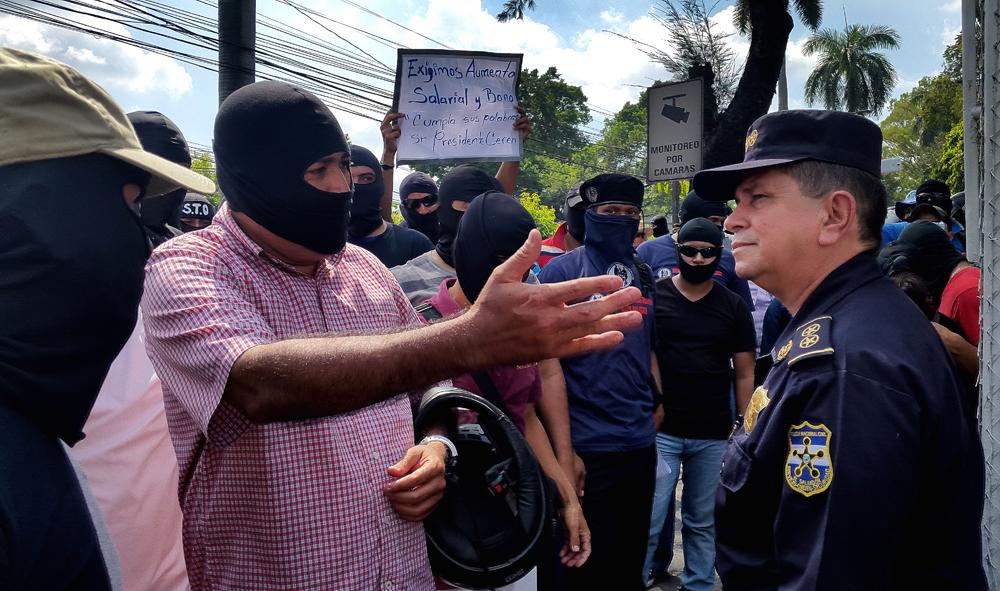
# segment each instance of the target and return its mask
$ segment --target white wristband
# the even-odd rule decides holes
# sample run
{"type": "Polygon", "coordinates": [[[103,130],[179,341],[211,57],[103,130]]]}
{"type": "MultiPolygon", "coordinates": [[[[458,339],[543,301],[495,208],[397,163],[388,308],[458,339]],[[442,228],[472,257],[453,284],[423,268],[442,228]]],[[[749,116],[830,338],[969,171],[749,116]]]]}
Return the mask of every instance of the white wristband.
{"type": "Polygon", "coordinates": [[[428,435],[421,439],[418,445],[424,445],[434,441],[442,443],[446,448],[449,454],[449,460],[457,459],[458,455],[458,452],[456,447],[452,441],[446,437],[441,435],[428,435]]]}

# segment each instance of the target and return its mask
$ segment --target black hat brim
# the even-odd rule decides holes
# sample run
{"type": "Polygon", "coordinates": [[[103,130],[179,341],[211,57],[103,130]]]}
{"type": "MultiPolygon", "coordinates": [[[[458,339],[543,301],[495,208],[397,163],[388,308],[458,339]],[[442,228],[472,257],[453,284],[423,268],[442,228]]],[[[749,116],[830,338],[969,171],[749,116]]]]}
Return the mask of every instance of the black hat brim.
{"type": "Polygon", "coordinates": [[[695,175],[693,182],[695,192],[705,200],[714,201],[728,201],[735,198],[735,190],[739,183],[750,174],[759,170],[809,159],[807,156],[798,158],[785,158],[756,160],[703,170],[695,175]]]}

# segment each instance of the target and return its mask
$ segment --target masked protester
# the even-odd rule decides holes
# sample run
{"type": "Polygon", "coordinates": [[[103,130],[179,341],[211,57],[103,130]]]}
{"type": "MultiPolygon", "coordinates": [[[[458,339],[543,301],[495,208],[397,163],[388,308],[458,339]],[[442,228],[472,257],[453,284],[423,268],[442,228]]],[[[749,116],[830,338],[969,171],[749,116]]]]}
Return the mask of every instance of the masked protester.
{"type": "MultiPolygon", "coordinates": [[[[645,242],[636,249],[639,257],[651,267],[657,280],[676,275],[679,271],[679,261],[677,256],[675,236],[666,235],[645,242]]],[[[697,218],[707,219],[720,228],[731,211],[726,202],[715,202],[704,199],[691,190],[681,203],[680,215],[682,224],[697,218]]],[[[755,308],[753,296],[748,282],[737,275],[735,271],[735,260],[727,239],[723,236],[723,252],[714,279],[741,297],[752,312],[755,308]]]]}
{"type": "Polygon", "coordinates": [[[6,140],[0,144],[0,366],[0,558],[0,589],[108,589],[112,586],[82,489],[63,445],[74,445],[84,437],[83,427],[109,366],[134,326],[149,243],[137,210],[144,195],[162,195],[180,187],[211,192],[211,181],[143,150],[124,112],[105,91],[68,66],[38,55],[0,48],[0,115],[6,140]]]}
{"type": "Polygon", "coordinates": [[[572,589],[643,589],[641,573],[646,550],[657,460],[654,444],[654,411],[659,399],[656,363],[651,350],[654,324],[652,310],[653,286],[651,270],[638,260],[631,244],[639,226],[644,189],[642,181],[624,174],[601,174],[582,184],[579,191],[586,206],[584,246],[550,260],[538,277],[543,284],[575,277],[617,275],[626,286],[639,286],[645,298],[632,308],[644,315],[643,327],[625,335],[624,342],[607,352],[561,359],[571,418],[573,447],[586,466],[584,512],[592,534],[594,551],[586,565],[569,573],[572,589]]]}
{"type": "MultiPolygon", "coordinates": [[[[487,192],[473,199],[461,220],[453,245],[457,279],[442,280],[439,293],[417,308],[428,320],[456,314],[469,307],[478,298],[490,275],[497,266],[517,251],[535,225],[531,216],[517,200],[501,192],[487,192]]],[[[564,563],[576,566],[585,562],[590,552],[589,532],[572,482],[557,461],[544,427],[534,410],[542,395],[542,383],[538,364],[527,365],[495,367],[483,372],[463,375],[453,379],[454,386],[491,398],[491,392],[483,392],[484,384],[499,396],[505,411],[525,437],[546,475],[557,484],[566,531],[575,533],[566,539],[564,563]]],[[[558,547],[540,556],[539,577],[543,581],[550,575],[558,547]]]]}
{"type": "MultiPolygon", "coordinates": [[[[923,214],[915,217],[914,213],[927,212],[930,207],[939,209],[948,217],[954,206],[947,183],[933,179],[924,180],[914,191],[909,192],[904,201],[897,202],[895,206],[896,215],[901,221],[893,223],[885,223],[882,229],[881,244],[885,247],[899,238],[910,222],[926,219],[923,214]]],[[[965,230],[963,225],[954,219],[948,219],[946,231],[951,235],[950,239],[956,250],[965,253],[965,230]]]]}
{"type": "Polygon", "coordinates": [[[361,146],[353,145],[351,149],[352,164],[351,169],[355,189],[352,201],[350,222],[348,226],[348,237],[350,242],[373,253],[386,267],[398,266],[434,248],[432,243],[419,232],[385,222],[382,218],[381,203],[385,189],[380,163],[373,153],[361,146]]]}
{"type": "Polygon", "coordinates": [[[580,195],[579,188],[582,183],[578,183],[565,196],[563,208],[563,214],[566,221],[560,224],[553,236],[543,241],[541,254],[538,261],[539,268],[544,267],[551,259],[574,249],[582,244],[584,233],[584,213],[586,208],[580,195]]]}
{"type": "Polygon", "coordinates": [[[722,232],[713,222],[703,217],[696,217],[681,226],[677,240],[679,274],[657,282],[656,305],[657,356],[663,380],[664,419],[656,437],[658,451],[670,469],[652,514],[647,565],[651,580],[664,575],[668,564],[655,563],[653,557],[666,521],[673,522],[675,517],[669,511],[679,474],[684,473],[682,506],[684,569],[681,578],[681,587],[695,591],[710,591],[715,585],[714,561],[715,545],[713,519],[715,492],[718,487],[722,455],[735,418],[731,410],[731,392],[735,392],[736,407],[741,415],[749,400],[753,387],[756,341],[753,320],[746,304],[739,296],[711,281],[722,256],[722,232]]]}
{"type": "MultiPolygon", "coordinates": [[[[549,358],[570,350],[570,344],[537,346],[540,321],[531,315],[538,308],[571,326],[571,334],[587,333],[574,315],[563,315],[566,299],[516,281],[532,264],[531,242],[492,278],[475,310],[425,329],[388,270],[370,254],[346,242],[352,186],[348,143],[333,113],[315,96],[300,87],[267,80],[240,88],[223,101],[216,118],[214,142],[220,183],[227,200],[209,227],[171,240],[153,253],[147,268],[142,310],[149,355],[160,377],[179,467],[185,555],[192,588],[331,589],[389,587],[426,591],[434,589],[421,522],[438,505],[445,487],[444,467],[455,447],[445,436],[428,436],[414,446],[411,402],[429,386],[455,374],[487,366],[549,358]],[[380,371],[358,372],[364,363],[375,363],[380,371]],[[303,541],[302,531],[322,532],[303,541]]],[[[633,289],[585,304],[584,317],[602,316],[635,300],[633,289]]],[[[600,327],[625,328],[636,318],[600,320],[600,327]]],[[[585,287],[580,281],[563,290],[585,287]]]]}
{"type": "Polygon", "coordinates": [[[501,191],[502,189],[497,179],[470,165],[463,165],[457,167],[444,176],[440,184],[437,214],[439,222],[438,238],[434,251],[425,253],[414,258],[404,265],[392,268],[392,272],[409,299],[415,306],[436,294],[441,281],[455,275],[453,253],[453,245],[459,222],[469,202],[477,196],[488,191],[501,191]]]}
{"type": "Polygon", "coordinates": [[[653,237],[656,238],[669,234],[669,226],[666,217],[662,215],[656,215],[653,219],[651,223],[653,237]]]}
{"type": "Polygon", "coordinates": [[[210,225],[216,213],[216,208],[206,197],[192,193],[188,193],[184,198],[182,206],[180,210],[179,225],[180,230],[184,233],[195,231],[206,227],[210,225]]]}
{"type": "Polygon", "coordinates": [[[400,212],[405,221],[399,226],[419,231],[423,234],[433,243],[437,242],[439,232],[437,210],[439,206],[437,185],[431,177],[425,173],[419,172],[413,172],[406,176],[401,183],[399,188],[400,202],[400,212]]]}
{"type": "MultiPolygon", "coordinates": [[[[154,111],[136,111],[127,115],[145,150],[186,168],[190,168],[192,162],[187,142],[177,125],[161,113],[154,111]]],[[[181,234],[180,219],[181,208],[187,191],[181,188],[164,195],[145,198],[141,205],[140,215],[151,242],[154,247],[169,239],[181,234]]]]}

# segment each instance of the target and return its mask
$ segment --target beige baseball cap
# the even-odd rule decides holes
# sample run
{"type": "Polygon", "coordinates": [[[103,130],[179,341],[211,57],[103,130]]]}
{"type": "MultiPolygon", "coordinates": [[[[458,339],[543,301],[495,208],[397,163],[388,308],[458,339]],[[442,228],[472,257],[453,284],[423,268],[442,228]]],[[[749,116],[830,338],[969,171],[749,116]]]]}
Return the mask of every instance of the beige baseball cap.
{"type": "Polygon", "coordinates": [[[124,111],[107,92],[74,69],[60,62],[36,54],[8,48],[0,48],[0,166],[23,162],[68,157],[92,153],[102,153],[122,160],[150,173],[151,177],[145,192],[149,196],[160,195],[181,188],[206,195],[215,191],[214,183],[204,176],[143,150],[140,142],[124,111]]]}

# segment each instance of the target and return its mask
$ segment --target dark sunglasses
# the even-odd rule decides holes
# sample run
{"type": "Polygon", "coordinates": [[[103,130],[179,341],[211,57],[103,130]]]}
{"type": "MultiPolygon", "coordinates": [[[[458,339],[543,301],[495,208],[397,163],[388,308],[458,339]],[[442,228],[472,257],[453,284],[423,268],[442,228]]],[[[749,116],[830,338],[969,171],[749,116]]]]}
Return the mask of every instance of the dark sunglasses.
{"type": "Polygon", "coordinates": [[[699,253],[706,259],[717,257],[721,254],[722,247],[711,247],[699,248],[687,245],[679,245],[678,250],[681,254],[690,258],[694,258],[699,253]]]}
{"type": "Polygon", "coordinates": [[[438,197],[435,195],[429,195],[420,199],[405,199],[403,202],[404,206],[412,210],[416,210],[421,204],[425,207],[430,207],[438,202],[438,197]]]}
{"type": "Polygon", "coordinates": [[[945,201],[949,196],[944,193],[922,193],[917,195],[915,200],[917,204],[926,203],[933,204],[939,202],[945,201]]]}

